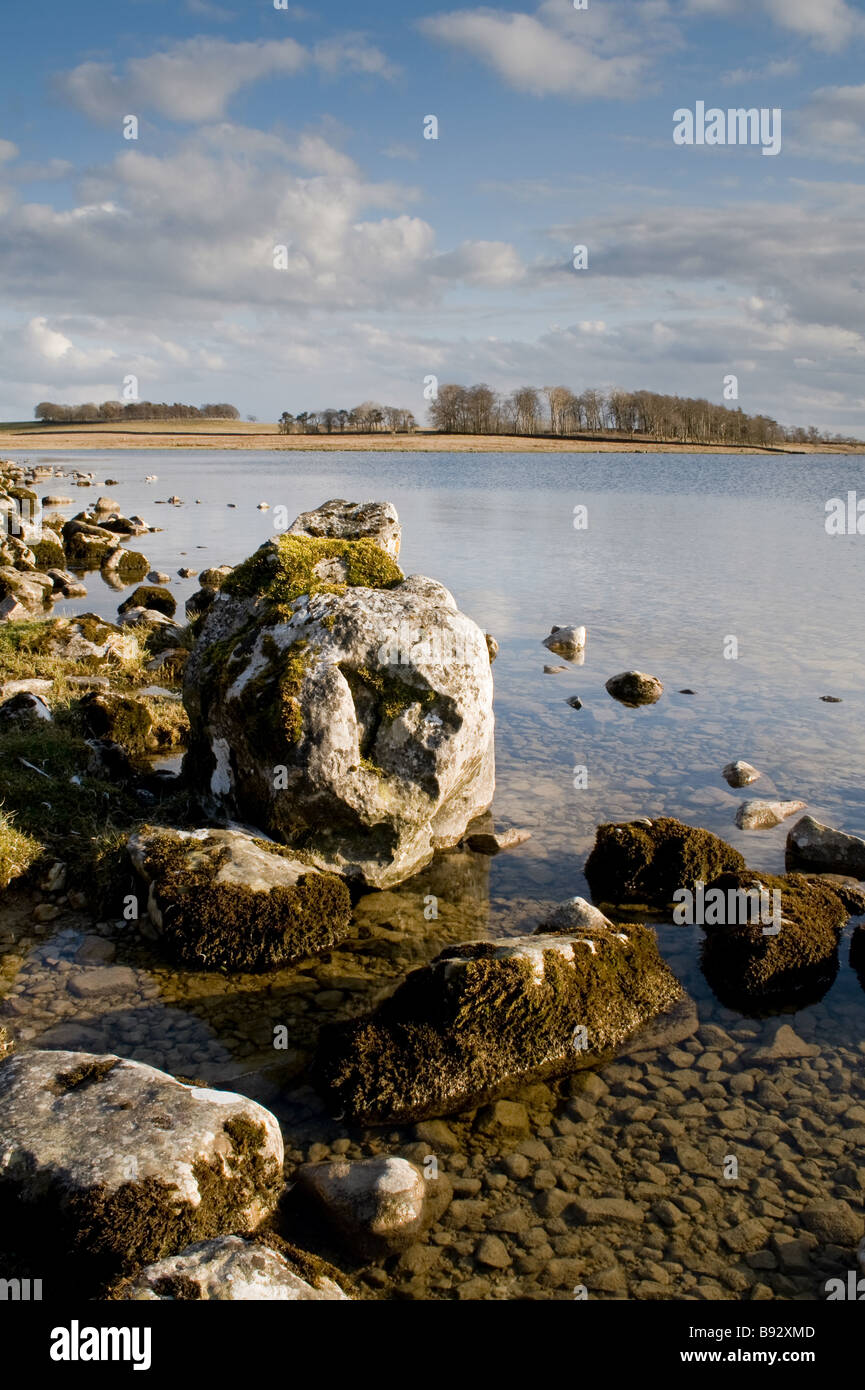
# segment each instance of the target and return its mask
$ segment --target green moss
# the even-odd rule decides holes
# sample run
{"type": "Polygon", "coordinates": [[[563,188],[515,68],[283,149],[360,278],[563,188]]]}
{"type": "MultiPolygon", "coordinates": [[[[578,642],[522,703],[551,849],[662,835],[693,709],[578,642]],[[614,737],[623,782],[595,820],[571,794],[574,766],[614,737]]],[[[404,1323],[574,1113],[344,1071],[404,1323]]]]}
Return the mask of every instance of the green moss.
{"type": "Polygon", "coordinates": [[[354,669],[341,665],[339,669],[345,677],[356,701],[359,683],[374,694],[380,716],[388,722],[393,722],[409,707],[418,704],[426,711],[436,700],[436,692],[432,689],[413,686],[389,674],[374,672],[365,667],[354,669]]]}
{"type": "Polygon", "coordinates": [[[144,578],[150,567],[147,558],[139,552],[124,550],[117,566],[116,572],[119,578],[128,583],[134,583],[144,578]]]}
{"type": "Polygon", "coordinates": [[[72,567],[80,569],[95,569],[100,567],[115,547],[116,542],[93,536],[81,531],[75,531],[68,535],[65,544],[65,552],[68,562],[72,567]]]}
{"type": "Polygon", "coordinates": [[[821,884],[795,873],[782,876],[759,874],[747,870],[721,874],[707,884],[706,891],[746,891],[760,885],[767,893],[778,892],[781,909],[781,930],[773,935],[764,934],[764,925],[774,929],[774,922],[706,926],[701,963],[707,980],[722,1004],[748,1012],[761,1012],[796,1003],[798,1008],[821,999],[838,973],[838,938],[849,914],[840,896],[830,884],[821,884]]]}
{"type": "Polygon", "coordinates": [[[697,880],[707,882],[722,872],[744,870],[747,864],[740,853],[718,837],[705,830],[688,826],[673,818],[660,818],[650,823],[601,824],[597,829],[595,845],[584,869],[595,902],[615,904],[632,902],[664,909],[672,903],[674,893],[682,888],[693,891],[697,880]]]}
{"type": "Polygon", "coordinates": [[[120,613],[126,612],[135,607],[141,607],[159,612],[170,618],[174,617],[177,607],[175,598],[167,588],[157,585],[139,585],[130,596],[125,599],[118,609],[120,613]]]}
{"type": "Polygon", "coordinates": [[[544,950],[544,977],[539,982],[526,958],[495,958],[496,943],[482,942],[446,949],[431,965],[411,973],[395,993],[370,1015],[322,1030],[315,1077],[333,1104],[363,1124],[396,1123],[449,1114],[492,1097],[506,1087],[595,1065],[614,1054],[636,1027],[681,998],[681,987],[660,957],[654,933],[647,926],[626,927],[627,945],[611,934],[592,933],[595,946],[590,968],[577,969],[555,949],[544,950]],[[573,1041],[576,1024],[588,1030],[589,1050],[577,1051],[573,1041]],[[467,962],[450,973],[445,963],[456,958],[467,962]]]}
{"type": "Polygon", "coordinates": [[[119,1058],[91,1058],[65,1073],[58,1074],[56,1078],[55,1091],[59,1094],[82,1088],[89,1085],[98,1083],[105,1079],[119,1063],[119,1058]]]}
{"type": "Polygon", "coordinates": [[[391,588],[402,582],[404,576],[391,557],[372,541],[367,538],[353,541],[283,534],[275,545],[263,546],[228,576],[223,585],[223,592],[241,598],[256,596],[266,598],[285,612],[301,596],[324,592],[344,593],[348,587],[391,588]],[[342,561],[347,575],[343,583],[320,578],[315,572],[316,566],[327,560],[342,561]]]}
{"type": "Polygon", "coordinates": [[[336,944],[347,933],[351,912],[350,892],[336,875],[315,872],[301,876],[294,886],[275,886],[267,892],[255,891],[245,885],[217,883],[216,874],[230,856],[226,846],[213,846],[204,865],[190,867],[189,844],[166,836],[156,839],[147,854],[145,873],[153,882],[163,920],[161,934],[172,953],[181,961],[201,967],[235,970],[265,970],[303,958],[336,944]]]}
{"type": "Polygon", "coordinates": [[[44,571],[52,567],[65,568],[67,562],[64,549],[58,540],[44,537],[40,540],[31,544],[35,559],[37,569],[44,571]]]}

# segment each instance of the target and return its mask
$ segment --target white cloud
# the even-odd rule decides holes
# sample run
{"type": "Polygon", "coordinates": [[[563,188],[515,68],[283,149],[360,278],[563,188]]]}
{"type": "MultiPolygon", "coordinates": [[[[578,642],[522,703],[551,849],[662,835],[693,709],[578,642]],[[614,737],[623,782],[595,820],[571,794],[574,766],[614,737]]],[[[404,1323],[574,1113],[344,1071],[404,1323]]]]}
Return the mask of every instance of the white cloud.
{"type": "Polygon", "coordinates": [[[18,147],[11,141],[4,139],[0,139],[0,163],[4,163],[17,158],[19,151],[18,147]]]}
{"type": "Polygon", "coordinates": [[[109,63],[85,62],[58,79],[60,90],[79,109],[97,121],[119,120],[125,115],[153,112],[176,121],[193,123],[215,121],[224,115],[228,102],[241,88],[257,81],[280,75],[296,75],[309,68],[331,76],[346,72],[389,77],[391,70],[383,54],[360,38],[350,36],[328,41],[308,50],[291,38],[236,43],[223,39],[198,36],[178,43],[162,52],[129,60],[121,74],[109,63]]]}

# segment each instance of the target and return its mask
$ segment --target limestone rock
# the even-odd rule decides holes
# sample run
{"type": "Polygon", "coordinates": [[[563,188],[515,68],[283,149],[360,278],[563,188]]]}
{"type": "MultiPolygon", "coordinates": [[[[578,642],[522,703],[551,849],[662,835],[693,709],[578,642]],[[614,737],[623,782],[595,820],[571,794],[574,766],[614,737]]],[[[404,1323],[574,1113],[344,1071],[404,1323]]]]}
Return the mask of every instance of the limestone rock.
{"type": "Polygon", "coordinates": [[[315,1071],[317,1080],[335,1107],[360,1123],[377,1124],[443,1116],[494,1097],[505,1088],[593,1066],[613,1055],[632,1031],[683,996],[682,987],[661,958],[652,929],[631,924],[612,930],[601,922],[567,935],[541,927],[535,935],[467,943],[445,949],[428,965],[413,972],[371,1015],[323,1030],[315,1071]]]}
{"type": "Polygon", "coordinates": [[[391,503],[374,502],[354,503],[334,499],[313,510],[299,515],[290,528],[290,534],[299,534],[311,537],[349,540],[370,539],[395,560],[400,553],[401,530],[396,509],[391,503]]]}
{"type": "Polygon", "coordinates": [[[128,850],[134,866],[148,885],[148,914],[158,933],[176,956],[187,963],[210,968],[263,969],[285,964],[336,945],[347,933],[351,912],[350,896],[344,883],[334,875],[320,872],[279,845],[266,842],[237,829],[185,831],[146,826],[128,839],[128,850]]]}
{"type": "Polygon", "coordinates": [[[362,1159],[336,1161],[303,1165],[295,1175],[300,1191],[309,1195],[328,1220],[358,1255],[374,1257],[403,1250],[415,1243],[429,1223],[432,1214],[427,1199],[427,1181],[416,1165],[401,1157],[383,1155],[362,1159]]]}
{"type": "Polygon", "coordinates": [[[587,640],[587,632],[585,626],[565,625],[567,626],[554,626],[543,643],[548,649],[559,655],[572,659],[585,649],[587,640]]]}
{"type": "Polygon", "coordinates": [[[197,1241],[230,1232],[254,1232],[273,1211],[282,1183],[283,1146],[279,1124],[268,1111],[243,1096],[186,1085],[151,1067],[114,1056],[62,1051],[15,1053],[0,1069],[0,1226],[11,1249],[24,1248],[29,1259],[71,1254],[95,1262],[108,1273],[166,1257],[197,1241]]]}
{"type": "Polygon", "coordinates": [[[785,801],[775,800],[749,799],[742,803],[737,810],[735,820],[740,829],[757,829],[774,828],[795,813],[803,809],[806,803],[798,800],[785,801]]]}
{"type": "Polygon", "coordinates": [[[288,845],[300,843],[313,864],[381,888],[397,884],[423,867],[437,850],[458,844],[470,822],[491,803],[494,787],[493,686],[483,631],[459,611],[450,592],[422,575],[404,579],[392,560],[370,540],[313,540],[292,532],[263,547],[228,578],[197,627],[198,639],[184,674],[184,699],[191,721],[191,742],[185,765],[211,815],[253,823],[288,845]]]}
{"type": "Polygon", "coordinates": [[[191,1245],[178,1254],[148,1265],[132,1278],[123,1282],[114,1297],[129,1301],[345,1301],[347,1296],[332,1279],[320,1275],[312,1281],[302,1277],[279,1251],[263,1244],[234,1235],[227,1235],[191,1245]]]}
{"type": "Polygon", "coordinates": [[[690,827],[673,818],[660,818],[653,821],[636,821],[619,824],[603,824],[598,827],[595,844],[584,869],[594,900],[606,903],[641,903],[665,909],[673,900],[673,894],[680,889],[694,890],[697,880],[707,883],[726,870],[734,871],[746,868],[745,860],[739,852],[715,835],[702,829],[690,827]]]}
{"type": "Polygon", "coordinates": [[[723,776],[731,787],[738,788],[748,785],[760,778],[761,773],[748,763],[741,760],[737,760],[726,765],[723,770],[723,776]]]}

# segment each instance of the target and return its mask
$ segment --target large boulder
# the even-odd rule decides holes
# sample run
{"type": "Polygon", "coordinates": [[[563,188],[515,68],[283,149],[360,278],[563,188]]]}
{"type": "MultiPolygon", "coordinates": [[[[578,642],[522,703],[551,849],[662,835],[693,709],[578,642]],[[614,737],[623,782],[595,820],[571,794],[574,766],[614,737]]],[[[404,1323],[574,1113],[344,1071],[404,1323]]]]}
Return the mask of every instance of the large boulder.
{"type": "Polygon", "coordinates": [[[860,879],[865,878],[865,839],[842,832],[822,824],[812,817],[805,815],[793,826],[788,835],[786,845],[786,867],[790,869],[807,868],[853,875],[860,879]]]}
{"type": "Polygon", "coordinates": [[[437,850],[457,844],[470,821],[489,806],[494,791],[493,685],[484,635],[440,584],[418,575],[405,579],[391,558],[372,541],[313,538],[290,533],[264,546],[228,577],[198,627],[199,636],[184,675],[184,700],[190,717],[191,739],[185,766],[210,812],[262,827],[271,837],[302,848],[312,863],[380,888],[399,883],[423,867],[437,850]]]}
{"type": "Polygon", "coordinates": [[[193,1244],[178,1254],[148,1265],[133,1277],[122,1282],[112,1293],[114,1299],[135,1301],[345,1301],[347,1296],[333,1279],[323,1274],[309,1274],[304,1267],[303,1274],[278,1250],[259,1242],[229,1235],[193,1244]]]}
{"type": "Polygon", "coordinates": [[[597,829],[595,845],[585,866],[585,874],[594,899],[599,902],[645,904],[662,909],[670,904],[676,891],[682,889],[693,891],[697,881],[708,882],[722,872],[746,869],[744,856],[720,838],[705,830],[688,826],[673,818],[664,817],[653,821],[643,820],[619,824],[602,824],[597,829]]]}
{"type": "Polygon", "coordinates": [[[351,915],[350,896],[344,882],[333,874],[320,872],[289,850],[238,830],[200,830],[191,832],[146,826],[128,839],[128,850],[134,866],[148,886],[148,917],[174,956],[198,967],[259,970],[283,965],[335,946],[347,933],[351,915]]]}
{"type": "Polygon", "coordinates": [[[401,540],[401,529],[396,509],[391,503],[375,502],[355,503],[334,499],[313,510],[300,514],[291,525],[289,533],[321,538],[331,538],[349,540],[370,539],[395,560],[399,555],[401,540]]]}
{"type": "Polygon", "coordinates": [[[189,1243],[227,1233],[253,1233],[272,1215],[282,1187],[283,1142],[278,1122],[267,1110],[244,1096],[187,1085],[147,1065],[113,1056],[64,1051],[15,1052],[0,1068],[0,1225],[6,1250],[19,1251],[30,1261],[73,1259],[77,1267],[86,1259],[105,1276],[182,1251],[189,1243]]]}
{"type": "Polygon", "coordinates": [[[726,921],[704,926],[702,965],[706,979],[721,1002],[730,1007],[752,1011],[795,1004],[801,1007],[822,998],[837,975],[839,936],[849,914],[840,894],[833,888],[797,874],[770,876],[746,870],[722,874],[706,885],[706,896],[721,888],[729,905],[733,903],[730,893],[762,891],[769,896],[765,907],[779,906],[778,914],[725,911],[726,921]]]}
{"type": "Polygon", "coordinates": [[[582,922],[575,930],[552,921],[528,936],[468,943],[444,949],[430,964],[414,972],[370,1015],[322,1030],[315,1067],[316,1081],[337,1110],[364,1124],[400,1123],[450,1114],[489,1099],[511,1086],[594,1066],[614,1055],[637,1028],[684,997],[682,987],[662,959],[653,930],[641,925],[617,926],[588,912],[578,916],[572,908],[563,918],[582,922]]]}

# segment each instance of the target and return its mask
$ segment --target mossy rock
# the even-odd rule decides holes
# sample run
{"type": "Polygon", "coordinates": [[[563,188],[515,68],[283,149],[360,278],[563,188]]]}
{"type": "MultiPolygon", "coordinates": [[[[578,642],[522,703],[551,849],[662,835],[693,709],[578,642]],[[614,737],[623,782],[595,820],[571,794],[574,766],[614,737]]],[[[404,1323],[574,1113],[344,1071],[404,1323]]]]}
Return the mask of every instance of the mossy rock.
{"type": "Polygon", "coordinates": [[[14,1048],[14,1042],[6,1027],[0,1024],[0,1062],[4,1061],[6,1058],[10,1056],[14,1048]]]}
{"type": "Polygon", "coordinates": [[[75,569],[91,570],[100,568],[108,556],[116,547],[116,541],[99,538],[82,531],[74,531],[66,541],[65,552],[68,564],[75,569]]]}
{"type": "Polygon", "coordinates": [[[722,874],[706,884],[706,895],[718,888],[726,894],[762,888],[768,893],[778,892],[781,911],[780,931],[775,932],[773,922],[750,921],[746,924],[706,926],[701,961],[705,978],[720,1001],[728,1007],[757,1014],[790,1005],[800,1007],[818,1001],[828,991],[838,972],[838,939],[849,914],[839,894],[832,888],[794,873],[776,877],[747,870],[722,874]]]}
{"type": "Polygon", "coordinates": [[[614,1055],[630,1034],[683,997],[681,986],[660,956],[654,931],[643,925],[585,928],[578,937],[553,931],[528,937],[475,942],[446,949],[429,965],[415,971],[370,1015],[322,1030],[314,1070],[315,1080],[333,1106],[360,1124],[401,1123],[453,1113],[492,1098],[509,1088],[596,1065],[614,1055]],[[586,1046],[576,1029],[586,1029],[586,1046]]]}
{"type": "Polygon", "coordinates": [[[584,869],[595,903],[617,904],[632,903],[663,909],[670,905],[678,889],[693,891],[697,880],[707,883],[722,872],[744,870],[747,866],[742,854],[707,830],[688,826],[673,818],[662,817],[656,820],[600,825],[597,830],[595,844],[584,869]]]}
{"type": "Polygon", "coordinates": [[[403,573],[393,559],[370,539],[345,540],[285,534],[274,542],[268,542],[223,580],[222,591],[232,597],[245,598],[255,596],[267,599],[279,608],[286,610],[300,597],[321,592],[344,593],[348,587],[391,588],[402,582],[403,573]]]}
{"type": "Polygon", "coordinates": [[[118,744],[132,757],[140,757],[159,748],[159,742],[153,732],[153,721],[150,708],[140,699],[111,692],[93,692],[83,697],[78,705],[87,733],[96,739],[108,739],[118,744]]]}
{"type": "Polygon", "coordinates": [[[113,568],[119,579],[127,583],[135,583],[144,578],[149,571],[150,567],[149,561],[142,553],[124,549],[117,563],[113,568]]]}
{"type": "Polygon", "coordinates": [[[177,605],[174,597],[168,589],[162,586],[154,585],[140,585],[119,606],[119,612],[124,613],[135,607],[140,607],[160,612],[170,618],[174,617],[177,605]]]}
{"type": "Polygon", "coordinates": [[[346,885],[335,875],[316,871],[294,852],[239,831],[205,830],[190,833],[146,826],[129,839],[129,853],[134,866],[149,886],[148,912],[166,946],[177,959],[197,967],[258,971],[285,965],[336,945],[347,933],[351,917],[351,899],[346,885]]]}
{"type": "Polygon", "coordinates": [[[32,547],[37,568],[44,571],[50,568],[65,568],[67,561],[64,549],[59,537],[50,532],[43,527],[42,536],[40,540],[33,542],[32,547]]]}
{"type": "Polygon", "coordinates": [[[0,1169],[0,1223],[5,1249],[44,1262],[47,1273],[92,1281],[112,1278],[179,1251],[191,1243],[231,1232],[251,1234],[271,1218],[283,1187],[283,1146],[278,1123],[267,1110],[244,1097],[189,1087],[154,1068],[113,1056],[53,1051],[17,1052],[0,1067],[0,1128],[13,1156],[0,1169]]]}

